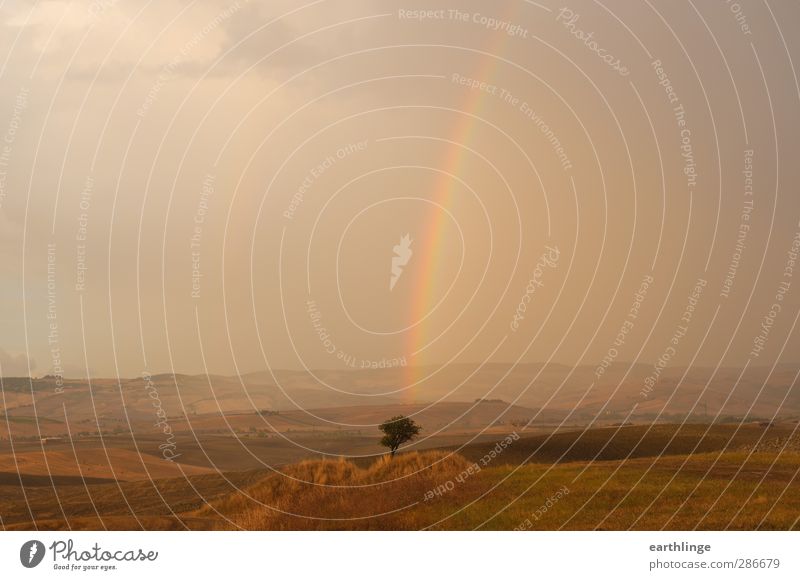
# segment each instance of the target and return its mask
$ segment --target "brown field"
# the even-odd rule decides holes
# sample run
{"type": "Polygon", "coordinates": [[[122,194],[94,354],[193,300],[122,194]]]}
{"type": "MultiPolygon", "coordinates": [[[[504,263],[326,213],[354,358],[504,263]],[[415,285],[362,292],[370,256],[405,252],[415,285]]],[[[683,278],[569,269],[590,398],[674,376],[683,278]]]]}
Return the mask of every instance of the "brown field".
{"type": "MultiPolygon", "coordinates": [[[[356,460],[305,458],[288,450],[289,444],[257,437],[243,442],[215,436],[194,448],[180,447],[185,455],[173,464],[153,454],[138,455],[123,438],[105,440],[111,461],[104,463],[105,450],[86,441],[76,445],[77,465],[63,449],[46,448],[51,476],[42,471],[31,451],[29,472],[19,476],[4,454],[0,479],[0,515],[4,529],[530,529],[797,529],[800,512],[800,455],[795,451],[750,453],[742,450],[758,442],[782,441],[795,430],[796,423],[773,425],[669,425],[612,427],[533,434],[525,433],[495,456],[485,459],[505,433],[489,433],[476,440],[464,434],[429,438],[425,445],[438,445],[438,450],[404,452],[392,460],[380,455],[356,460]],[[270,467],[264,466],[241,450],[242,443],[270,467]],[[275,457],[294,458],[279,467],[275,457]]],[[[362,436],[363,440],[331,439],[331,447],[378,449],[374,437],[362,436]]],[[[308,438],[308,444],[318,444],[322,439],[308,438]]],[[[140,448],[149,442],[136,440],[140,448]]]]}

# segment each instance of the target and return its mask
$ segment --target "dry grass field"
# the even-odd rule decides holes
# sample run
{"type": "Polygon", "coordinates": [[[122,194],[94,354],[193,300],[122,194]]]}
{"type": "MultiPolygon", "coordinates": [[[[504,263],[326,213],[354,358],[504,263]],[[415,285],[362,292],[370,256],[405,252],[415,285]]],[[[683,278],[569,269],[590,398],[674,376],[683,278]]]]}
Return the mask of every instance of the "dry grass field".
{"type": "Polygon", "coordinates": [[[3,474],[0,478],[0,515],[4,529],[346,529],[498,529],[798,529],[800,512],[800,454],[796,450],[759,452],[744,451],[758,442],[783,440],[794,426],[765,427],[757,425],[632,426],[520,437],[498,452],[495,441],[453,445],[437,450],[401,453],[393,459],[310,459],[272,469],[198,473],[177,462],[180,476],[126,481],[94,477],[3,474]]]}
{"type": "Polygon", "coordinates": [[[796,478],[800,465],[800,454],[777,460],[774,455],[729,453],[594,463],[578,462],[553,466],[527,465],[517,469],[510,466],[487,468],[426,502],[425,493],[448,481],[454,481],[470,465],[460,456],[443,457],[431,452],[401,458],[391,471],[408,476],[395,482],[353,489],[353,481],[363,485],[387,478],[389,470],[384,463],[360,472],[349,462],[316,462],[300,465],[286,473],[292,477],[305,477],[306,484],[279,476],[258,482],[237,496],[224,498],[197,512],[208,517],[215,509],[228,514],[231,520],[220,527],[235,529],[464,529],[540,529],[613,530],[694,529],[797,529],[800,512],[800,485],[796,478]],[[415,473],[418,465],[443,460],[428,473],[415,473]],[[254,507],[252,500],[244,501],[246,495],[271,507],[254,507]]]}

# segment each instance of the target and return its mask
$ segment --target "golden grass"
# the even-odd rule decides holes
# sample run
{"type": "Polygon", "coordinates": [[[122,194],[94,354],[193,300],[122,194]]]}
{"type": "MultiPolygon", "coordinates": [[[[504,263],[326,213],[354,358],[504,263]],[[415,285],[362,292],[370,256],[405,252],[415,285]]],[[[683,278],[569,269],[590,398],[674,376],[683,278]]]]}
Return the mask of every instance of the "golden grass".
{"type": "MultiPolygon", "coordinates": [[[[797,529],[800,512],[799,478],[800,456],[793,454],[775,460],[775,455],[734,452],[636,459],[618,462],[578,462],[555,465],[530,464],[517,468],[506,465],[486,468],[469,477],[457,479],[472,464],[458,455],[429,452],[399,455],[393,460],[382,459],[364,470],[348,461],[308,461],[287,468],[282,475],[272,476],[212,505],[231,520],[219,527],[225,529],[276,529],[280,530],[331,529],[390,529],[394,530],[435,529],[587,529],[797,529]],[[456,483],[449,489],[425,500],[426,493],[449,480],[456,483]],[[539,509],[559,490],[569,490],[546,510],[539,509]]],[[[210,518],[209,506],[195,514],[201,518],[210,518]]]]}
{"type": "MultiPolygon", "coordinates": [[[[79,484],[72,480],[56,480],[56,491],[47,477],[27,476],[24,496],[15,478],[0,479],[0,514],[7,529],[139,529],[262,529],[291,530],[344,529],[377,530],[458,529],[611,529],[797,529],[800,516],[800,453],[748,452],[738,448],[741,433],[732,439],[730,429],[714,428],[709,438],[694,429],[681,430],[680,435],[702,443],[693,455],[690,439],[671,446],[664,444],[676,430],[657,427],[654,437],[638,445],[634,426],[611,438],[606,430],[556,440],[544,453],[535,453],[541,442],[536,438],[520,438],[482,469],[465,476],[475,461],[481,461],[489,447],[483,443],[465,448],[462,455],[440,451],[399,454],[393,459],[384,457],[370,464],[341,460],[305,461],[287,466],[279,473],[261,470],[142,481],[79,484]],[[569,490],[543,511],[541,507],[561,489],[569,490]],[[534,453],[534,463],[518,465],[534,453]],[[676,453],[661,456],[665,446],[676,453]]],[[[743,433],[749,439],[761,435],[755,431],[743,433]]]]}
{"type": "Polygon", "coordinates": [[[215,510],[228,515],[230,521],[221,527],[239,529],[414,529],[414,519],[409,517],[409,509],[423,502],[425,494],[439,485],[453,479],[469,468],[471,464],[457,454],[433,451],[401,454],[393,458],[383,457],[364,469],[350,461],[342,460],[305,461],[285,468],[282,473],[267,477],[262,481],[198,511],[197,515],[203,518],[215,510]]]}

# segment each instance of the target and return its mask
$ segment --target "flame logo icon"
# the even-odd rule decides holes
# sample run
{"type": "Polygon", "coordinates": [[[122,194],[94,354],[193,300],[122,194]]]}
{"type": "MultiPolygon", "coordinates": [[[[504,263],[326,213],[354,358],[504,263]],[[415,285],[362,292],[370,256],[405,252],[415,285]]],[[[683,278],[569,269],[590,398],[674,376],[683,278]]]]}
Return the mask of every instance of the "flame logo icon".
{"type": "Polygon", "coordinates": [[[394,255],[391,260],[390,292],[394,288],[396,284],[403,272],[403,267],[407,265],[413,253],[410,246],[412,242],[408,233],[401,237],[399,244],[393,247],[394,255]]]}
{"type": "Polygon", "coordinates": [[[27,568],[33,568],[40,564],[45,555],[45,547],[43,543],[37,540],[30,540],[23,544],[20,550],[20,560],[22,565],[27,568]]]}

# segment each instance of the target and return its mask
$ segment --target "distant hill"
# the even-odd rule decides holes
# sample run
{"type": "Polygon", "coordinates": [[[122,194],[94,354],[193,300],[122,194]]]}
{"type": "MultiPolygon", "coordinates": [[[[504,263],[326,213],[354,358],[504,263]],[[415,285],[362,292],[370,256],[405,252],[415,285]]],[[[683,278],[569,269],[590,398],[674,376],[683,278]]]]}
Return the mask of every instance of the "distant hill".
{"type": "MultiPolygon", "coordinates": [[[[790,365],[778,366],[771,374],[768,368],[750,367],[742,376],[738,368],[666,368],[649,391],[642,390],[653,369],[648,365],[611,365],[597,378],[595,368],[586,366],[485,364],[416,369],[414,376],[426,377],[416,385],[407,386],[408,369],[288,371],[284,370],[246,374],[240,377],[162,374],[151,377],[152,386],[141,378],[125,379],[94,379],[90,389],[87,381],[66,379],[60,393],[54,379],[4,378],[3,383],[6,416],[36,416],[63,422],[65,411],[70,420],[94,420],[95,414],[108,421],[151,421],[155,399],[169,417],[177,418],[208,415],[343,408],[350,415],[357,415],[354,407],[379,407],[391,405],[419,405],[434,402],[504,405],[510,409],[503,416],[510,419],[516,406],[532,410],[531,416],[536,422],[561,421],[584,424],[595,420],[624,421],[629,419],[670,421],[688,417],[703,421],[738,418],[769,419],[774,416],[800,418],[800,389],[791,389],[798,368],[790,365]],[[32,392],[36,397],[34,414],[32,392]]],[[[365,410],[365,418],[351,421],[367,423],[379,420],[365,410]]]]}

